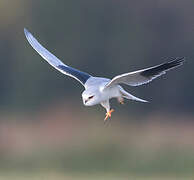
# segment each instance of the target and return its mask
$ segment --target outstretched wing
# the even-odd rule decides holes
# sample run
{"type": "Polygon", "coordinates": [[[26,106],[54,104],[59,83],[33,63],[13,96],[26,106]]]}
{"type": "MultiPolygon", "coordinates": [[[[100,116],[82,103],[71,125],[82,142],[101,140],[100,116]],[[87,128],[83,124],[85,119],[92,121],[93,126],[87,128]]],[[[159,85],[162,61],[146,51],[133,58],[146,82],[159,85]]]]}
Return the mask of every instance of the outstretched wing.
{"type": "Polygon", "coordinates": [[[106,88],[110,87],[116,84],[126,84],[132,86],[137,86],[148,83],[154,79],[166,73],[167,71],[183,64],[184,60],[184,58],[176,58],[176,59],[153,67],[144,69],[119,75],[113,78],[105,87],[106,88]]]}
{"type": "Polygon", "coordinates": [[[85,82],[92,76],[87,73],[83,72],[82,72],[74,68],[68,66],[61,62],[61,60],[60,60],[46,49],[38,42],[28,30],[24,28],[24,32],[27,39],[30,44],[39,54],[41,56],[52,66],[62,73],[71,77],[77,80],[84,86],[85,82]]]}

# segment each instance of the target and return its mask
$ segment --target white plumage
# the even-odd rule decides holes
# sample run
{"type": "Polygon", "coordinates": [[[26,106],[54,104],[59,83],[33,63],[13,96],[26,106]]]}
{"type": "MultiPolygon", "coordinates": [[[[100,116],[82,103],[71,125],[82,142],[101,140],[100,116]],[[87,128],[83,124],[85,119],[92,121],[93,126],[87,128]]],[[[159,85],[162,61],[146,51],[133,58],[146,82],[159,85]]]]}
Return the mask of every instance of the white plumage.
{"type": "Polygon", "coordinates": [[[105,119],[106,120],[111,117],[111,113],[114,111],[110,107],[109,99],[113,98],[117,98],[120,103],[123,103],[124,98],[144,102],[148,102],[144,100],[136,97],[125,91],[121,86],[121,84],[126,84],[130,86],[137,86],[148,83],[154,79],[166,73],[167,71],[183,64],[185,58],[177,58],[171,61],[149,68],[132,72],[122,74],[115,77],[112,80],[110,79],[99,77],[95,77],[87,73],[83,72],[71,67],[64,64],[60,60],[41,45],[33,36],[27,29],[24,29],[25,36],[30,44],[40,55],[42,57],[52,66],[62,73],[71,77],[79,81],[85,88],[82,94],[83,104],[87,106],[92,106],[97,104],[101,104],[107,111],[105,119]]]}

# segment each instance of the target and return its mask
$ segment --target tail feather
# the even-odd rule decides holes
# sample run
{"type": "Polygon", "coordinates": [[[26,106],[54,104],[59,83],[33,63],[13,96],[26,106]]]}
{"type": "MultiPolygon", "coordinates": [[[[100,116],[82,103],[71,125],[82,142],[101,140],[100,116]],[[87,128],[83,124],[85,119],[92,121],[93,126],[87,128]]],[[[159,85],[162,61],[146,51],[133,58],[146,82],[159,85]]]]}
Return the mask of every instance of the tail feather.
{"type": "Polygon", "coordinates": [[[124,98],[137,101],[147,103],[149,101],[141,99],[136,97],[132,95],[129,96],[131,97],[127,96],[123,96],[124,98]]]}
{"type": "Polygon", "coordinates": [[[128,99],[137,101],[144,102],[145,103],[149,101],[147,101],[134,96],[127,92],[123,89],[120,90],[120,91],[122,95],[122,97],[128,99]]]}

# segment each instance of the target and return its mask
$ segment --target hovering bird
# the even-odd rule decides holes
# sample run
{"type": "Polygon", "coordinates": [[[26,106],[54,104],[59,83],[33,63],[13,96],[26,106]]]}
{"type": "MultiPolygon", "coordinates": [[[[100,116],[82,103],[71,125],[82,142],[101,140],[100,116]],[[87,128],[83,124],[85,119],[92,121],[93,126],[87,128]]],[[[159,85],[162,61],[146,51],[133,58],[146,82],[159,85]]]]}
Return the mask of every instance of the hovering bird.
{"type": "Polygon", "coordinates": [[[95,77],[87,73],[80,71],[65,64],[60,60],[41,45],[33,36],[28,30],[24,28],[24,32],[27,39],[30,44],[39,54],[44,59],[52,66],[62,73],[75,79],[83,85],[85,89],[82,94],[82,98],[84,106],[92,106],[97,104],[101,104],[106,110],[106,115],[104,121],[105,121],[111,118],[111,114],[114,110],[110,108],[109,100],[112,98],[117,98],[120,103],[123,104],[124,98],[137,101],[143,102],[147,102],[147,101],[136,97],[132,95],[126,91],[122,88],[121,84],[125,84],[131,86],[137,86],[148,83],[154,79],[166,73],[167,71],[183,64],[185,58],[176,58],[168,62],[159,65],[144,69],[132,72],[126,73],[116,76],[112,79],[105,78],[101,77],[95,77]]]}

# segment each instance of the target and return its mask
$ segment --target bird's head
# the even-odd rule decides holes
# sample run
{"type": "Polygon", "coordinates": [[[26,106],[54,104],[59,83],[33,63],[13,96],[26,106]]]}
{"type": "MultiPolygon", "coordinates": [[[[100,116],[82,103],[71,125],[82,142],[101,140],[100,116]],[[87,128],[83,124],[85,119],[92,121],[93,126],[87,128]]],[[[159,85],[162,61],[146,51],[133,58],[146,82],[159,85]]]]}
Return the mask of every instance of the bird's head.
{"type": "Polygon", "coordinates": [[[97,90],[93,90],[89,89],[84,91],[83,90],[82,96],[83,104],[86,106],[92,106],[100,103],[99,98],[100,100],[99,93],[97,90]]]}

